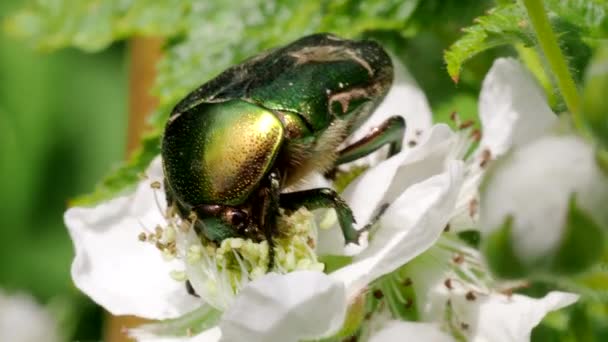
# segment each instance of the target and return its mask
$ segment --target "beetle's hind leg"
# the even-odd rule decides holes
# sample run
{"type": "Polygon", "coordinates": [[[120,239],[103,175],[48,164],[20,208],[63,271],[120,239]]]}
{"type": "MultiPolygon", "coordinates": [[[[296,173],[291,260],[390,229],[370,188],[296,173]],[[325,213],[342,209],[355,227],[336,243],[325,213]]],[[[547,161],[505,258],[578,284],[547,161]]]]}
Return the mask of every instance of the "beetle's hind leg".
{"type": "Polygon", "coordinates": [[[356,141],[338,152],[338,157],[335,163],[336,166],[342,164],[350,162],[363,157],[377,150],[387,144],[390,144],[388,157],[395,155],[401,151],[403,138],[405,133],[406,125],[404,118],[400,116],[392,116],[385,121],[380,125],[374,128],[364,137],[356,141]]]}
{"type": "Polygon", "coordinates": [[[346,203],[334,190],[327,188],[320,188],[308,190],[280,194],[280,207],[290,211],[295,211],[302,207],[311,210],[322,208],[334,208],[337,214],[340,225],[346,242],[349,243],[358,243],[360,232],[353,228],[353,224],[356,223],[352,211],[346,203]]]}

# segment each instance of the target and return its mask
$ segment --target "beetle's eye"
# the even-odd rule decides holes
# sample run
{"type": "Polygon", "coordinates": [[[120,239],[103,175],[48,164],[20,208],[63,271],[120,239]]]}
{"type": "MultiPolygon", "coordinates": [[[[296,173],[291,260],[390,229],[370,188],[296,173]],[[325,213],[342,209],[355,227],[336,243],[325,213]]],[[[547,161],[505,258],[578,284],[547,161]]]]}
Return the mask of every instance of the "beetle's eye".
{"type": "Polygon", "coordinates": [[[238,209],[229,209],[226,213],[226,221],[232,225],[239,228],[247,222],[248,218],[248,216],[246,212],[242,210],[238,209]]]}

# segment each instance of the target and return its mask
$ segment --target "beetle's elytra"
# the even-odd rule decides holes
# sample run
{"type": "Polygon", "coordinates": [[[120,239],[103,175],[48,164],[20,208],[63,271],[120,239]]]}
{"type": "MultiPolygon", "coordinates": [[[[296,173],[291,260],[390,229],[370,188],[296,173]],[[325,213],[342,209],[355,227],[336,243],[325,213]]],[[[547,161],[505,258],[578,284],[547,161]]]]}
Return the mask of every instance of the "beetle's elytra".
{"type": "Polygon", "coordinates": [[[333,190],[324,188],[283,194],[282,189],[295,183],[312,171],[326,172],[336,166],[359,158],[389,143],[391,155],[399,151],[405,127],[404,119],[395,115],[361,139],[340,150],[339,146],[360,123],[366,119],[386,94],[392,82],[393,70],[390,58],[380,45],[372,41],[345,40],[329,34],[314,34],[300,39],[285,46],[258,55],[230,68],[192,92],[176,105],[166,125],[162,143],[163,164],[168,202],[176,207],[184,220],[196,213],[195,228],[208,239],[215,241],[238,236],[259,240],[266,239],[272,244],[279,207],[291,212],[301,207],[312,209],[330,207],[336,210],[346,242],[357,242],[358,234],[353,227],[354,219],[350,209],[333,190]]]}

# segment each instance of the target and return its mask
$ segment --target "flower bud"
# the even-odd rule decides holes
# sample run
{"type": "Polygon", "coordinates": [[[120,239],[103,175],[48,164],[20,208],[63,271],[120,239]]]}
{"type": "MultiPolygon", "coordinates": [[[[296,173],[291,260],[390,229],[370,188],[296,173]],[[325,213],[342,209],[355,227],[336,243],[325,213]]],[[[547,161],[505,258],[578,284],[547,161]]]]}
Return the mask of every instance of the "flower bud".
{"type": "Polygon", "coordinates": [[[593,148],[577,136],[545,136],[515,149],[499,161],[488,173],[481,188],[480,223],[482,230],[482,249],[492,270],[499,276],[506,278],[516,278],[539,272],[548,272],[556,274],[569,274],[584,270],[600,259],[604,246],[604,235],[608,227],[608,177],[599,169],[593,148]]]}

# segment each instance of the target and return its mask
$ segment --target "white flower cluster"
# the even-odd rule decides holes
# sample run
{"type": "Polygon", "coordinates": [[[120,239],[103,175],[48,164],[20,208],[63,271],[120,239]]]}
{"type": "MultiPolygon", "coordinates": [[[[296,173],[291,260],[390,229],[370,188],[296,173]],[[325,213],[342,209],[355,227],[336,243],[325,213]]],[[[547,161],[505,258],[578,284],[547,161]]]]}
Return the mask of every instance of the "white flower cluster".
{"type": "MultiPolygon", "coordinates": [[[[479,197],[479,187],[488,165],[511,148],[530,141],[530,135],[546,129],[554,119],[542,115],[553,116],[521,66],[512,59],[500,59],[486,77],[480,97],[480,114],[483,136],[467,122],[457,122],[459,130],[454,132],[445,124],[431,125],[431,112],[423,94],[405,68],[398,66],[396,83],[362,132],[395,113],[405,113],[408,129],[402,152],[384,161],[376,154],[364,160],[370,167],[348,185],[341,195],[353,211],[360,228],[369,222],[376,221],[367,239],[359,246],[345,246],[336,223],[332,229],[316,229],[315,217],[306,211],[298,212],[282,221],[294,231],[277,244],[277,262],[274,272],[267,273],[268,245],[237,239],[226,240],[220,246],[204,245],[192,229],[170,215],[168,222],[162,191],[151,189],[150,184],[162,180],[160,161],[155,161],[147,172],[147,178],[131,193],[90,208],[70,208],[64,217],[77,250],[71,273],[78,288],[115,315],[130,314],[155,319],[171,319],[175,322],[210,305],[223,312],[207,322],[204,328],[179,324],[171,332],[152,326],[131,332],[141,340],[246,341],[291,341],[314,340],[332,336],[345,337],[359,330],[361,339],[372,341],[401,341],[404,335],[413,340],[523,341],[529,338],[532,329],[547,313],[575,302],[578,295],[553,291],[539,300],[511,293],[521,283],[503,283],[493,278],[477,250],[467,246],[456,237],[455,233],[467,229],[480,230],[478,205],[484,214],[485,199],[479,197]],[[348,262],[327,274],[316,256],[340,256],[348,262]],[[142,227],[154,227],[161,225],[160,230],[141,235],[143,240],[154,242],[164,253],[136,238],[142,227]],[[363,298],[371,296],[375,300],[372,310],[363,309],[363,298]],[[184,279],[189,280],[199,299],[187,293],[184,279]],[[477,150],[469,154],[472,144],[478,144],[477,150]]],[[[315,187],[319,182],[311,181],[308,186],[315,187]]]]}

